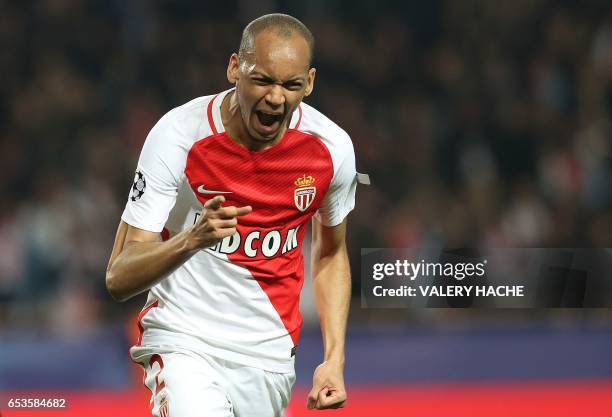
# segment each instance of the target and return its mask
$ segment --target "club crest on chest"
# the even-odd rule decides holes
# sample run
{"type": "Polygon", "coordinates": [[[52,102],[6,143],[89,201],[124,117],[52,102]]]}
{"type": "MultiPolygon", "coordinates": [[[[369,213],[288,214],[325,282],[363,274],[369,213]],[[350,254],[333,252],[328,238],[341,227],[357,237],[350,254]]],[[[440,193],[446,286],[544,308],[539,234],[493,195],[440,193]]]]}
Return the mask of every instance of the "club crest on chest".
{"type": "Polygon", "coordinates": [[[315,182],[315,178],[310,175],[306,176],[305,173],[303,176],[296,179],[294,183],[296,187],[294,191],[294,201],[297,208],[302,212],[306,211],[313,202],[316,196],[316,186],[312,186],[315,182]]]}

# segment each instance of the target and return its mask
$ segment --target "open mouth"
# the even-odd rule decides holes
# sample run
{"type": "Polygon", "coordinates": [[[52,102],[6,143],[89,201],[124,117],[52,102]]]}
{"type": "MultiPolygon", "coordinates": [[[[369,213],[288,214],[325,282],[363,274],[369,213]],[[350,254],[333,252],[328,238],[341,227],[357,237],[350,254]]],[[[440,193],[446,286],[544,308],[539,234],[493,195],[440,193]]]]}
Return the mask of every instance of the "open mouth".
{"type": "Polygon", "coordinates": [[[282,114],[267,113],[263,111],[258,110],[255,112],[260,125],[266,130],[275,130],[282,119],[282,114]]]}

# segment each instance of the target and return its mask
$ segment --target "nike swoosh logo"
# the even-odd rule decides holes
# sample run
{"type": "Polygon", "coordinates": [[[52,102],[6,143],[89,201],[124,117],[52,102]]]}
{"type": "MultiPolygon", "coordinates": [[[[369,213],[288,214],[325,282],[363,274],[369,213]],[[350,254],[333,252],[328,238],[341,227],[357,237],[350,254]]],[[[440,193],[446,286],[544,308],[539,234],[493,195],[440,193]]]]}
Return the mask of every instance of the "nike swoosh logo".
{"type": "Polygon", "coordinates": [[[204,188],[204,185],[200,185],[197,189],[198,192],[202,194],[230,194],[233,192],[226,191],[222,191],[208,190],[204,188]]]}

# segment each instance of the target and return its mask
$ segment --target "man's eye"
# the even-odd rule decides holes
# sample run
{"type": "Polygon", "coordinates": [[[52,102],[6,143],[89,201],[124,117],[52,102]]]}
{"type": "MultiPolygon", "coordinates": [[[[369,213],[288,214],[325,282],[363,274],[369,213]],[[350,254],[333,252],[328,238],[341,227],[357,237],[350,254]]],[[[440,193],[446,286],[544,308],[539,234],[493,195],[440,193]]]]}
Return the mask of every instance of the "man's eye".
{"type": "Polygon", "coordinates": [[[258,85],[267,85],[271,82],[269,80],[263,79],[253,79],[254,83],[256,83],[258,85]]]}
{"type": "Polygon", "coordinates": [[[296,83],[289,83],[285,84],[285,87],[290,90],[298,90],[302,88],[302,84],[298,82],[294,82],[296,83]]]}

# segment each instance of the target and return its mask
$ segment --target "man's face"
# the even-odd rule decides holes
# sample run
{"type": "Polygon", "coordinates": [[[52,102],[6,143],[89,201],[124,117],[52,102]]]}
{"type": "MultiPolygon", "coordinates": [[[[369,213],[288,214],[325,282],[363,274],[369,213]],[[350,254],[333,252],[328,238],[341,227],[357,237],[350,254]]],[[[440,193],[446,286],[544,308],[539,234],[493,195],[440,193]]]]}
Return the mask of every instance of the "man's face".
{"type": "Polygon", "coordinates": [[[288,123],[291,115],[305,95],[309,95],[313,88],[315,73],[314,68],[309,69],[310,54],[307,42],[299,35],[295,33],[289,38],[280,37],[272,30],[266,30],[257,35],[253,52],[249,54],[243,62],[239,62],[237,54],[232,54],[228,68],[228,79],[236,84],[236,92],[243,123],[250,137],[254,140],[261,142],[275,141],[284,130],[283,127],[288,123]]]}

